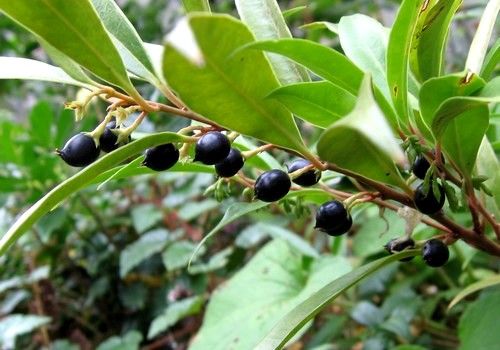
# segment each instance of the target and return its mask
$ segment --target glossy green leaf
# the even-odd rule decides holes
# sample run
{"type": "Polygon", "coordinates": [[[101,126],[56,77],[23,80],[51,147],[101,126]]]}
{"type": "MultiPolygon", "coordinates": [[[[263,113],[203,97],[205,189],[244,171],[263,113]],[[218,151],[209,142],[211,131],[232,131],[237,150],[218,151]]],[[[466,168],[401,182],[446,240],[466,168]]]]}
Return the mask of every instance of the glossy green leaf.
{"type": "Polygon", "coordinates": [[[80,66],[67,56],[44,40],[40,38],[37,38],[44,50],[55,64],[65,71],[66,73],[74,79],[83,83],[91,85],[98,85],[85,72],[80,66]]]}
{"type": "Polygon", "coordinates": [[[143,235],[120,252],[120,277],[124,278],[132,269],[139,265],[139,264],[153,255],[162,251],[168,239],[168,232],[163,229],[159,229],[148,232],[143,235]]]}
{"type": "Polygon", "coordinates": [[[450,309],[457,304],[462,300],[472,294],[483,289],[500,284],[500,275],[493,275],[476,282],[469,285],[458,293],[453,299],[448,306],[448,309],[450,309]]]}
{"type": "Polygon", "coordinates": [[[73,85],[92,89],[92,85],[75,79],[70,76],[60,68],[38,61],[30,59],[11,57],[0,57],[0,79],[11,79],[36,80],[59,83],[73,85]]]}
{"type": "MultiPolygon", "coordinates": [[[[273,240],[261,249],[244,268],[238,272],[220,288],[212,297],[206,311],[202,327],[189,348],[193,350],[207,349],[218,350],[225,350],[233,348],[242,349],[255,349],[258,343],[272,328],[275,323],[284,315],[332,280],[350,271],[351,267],[347,260],[340,257],[325,256],[314,260],[307,268],[303,263],[303,255],[287,243],[281,240],[273,240]]],[[[275,347],[266,347],[267,350],[275,347]]]]}
{"type": "Polygon", "coordinates": [[[49,192],[19,217],[6,233],[1,236],[0,243],[0,256],[4,254],[10,245],[11,245],[24,233],[30,229],[35,222],[63,201],[79,190],[91,183],[97,176],[127,159],[141,152],[147,148],[170,142],[179,142],[184,139],[182,136],[168,132],[159,133],[142,138],[123,146],[101,158],[68,179],[61,183],[49,192]]]}
{"type": "Polygon", "coordinates": [[[367,76],[362,84],[356,106],[347,116],[331,125],[321,136],[317,146],[318,154],[322,160],[334,163],[340,167],[350,170],[371,179],[406,188],[406,185],[394,163],[402,165],[407,161],[384,116],[374,99],[372,90],[371,79],[367,76]]]}
{"type": "Polygon", "coordinates": [[[209,1],[207,0],[182,0],[182,3],[184,8],[187,13],[192,12],[196,12],[201,11],[210,12],[210,8],[209,1]]]}
{"type": "Polygon", "coordinates": [[[423,132],[429,137],[431,137],[431,127],[436,113],[444,101],[450,98],[460,96],[469,96],[483,88],[485,86],[485,82],[475,74],[467,81],[465,73],[459,73],[430,79],[422,85],[419,96],[420,110],[421,117],[418,121],[422,132],[423,132]]]}
{"type": "Polygon", "coordinates": [[[152,321],[148,331],[148,339],[152,339],[161,333],[166,331],[182,319],[188,316],[194,315],[200,312],[203,307],[204,299],[202,296],[195,296],[174,302],[168,306],[164,312],[155,318],[152,321]]]}
{"type": "Polygon", "coordinates": [[[338,25],[338,34],[342,48],[346,56],[363,71],[372,75],[374,83],[383,93],[386,98],[390,100],[390,95],[387,81],[386,70],[386,58],[389,30],[382,25],[376,20],[364,15],[356,14],[357,15],[346,16],[342,17],[338,25]]]}
{"type": "Polygon", "coordinates": [[[385,266],[402,258],[416,255],[417,251],[406,251],[377,260],[355,269],[339,278],[333,280],[307,298],[286,315],[282,316],[280,320],[258,345],[255,349],[261,350],[268,349],[282,349],[285,344],[308,322],[325,307],[332,302],[335,298],[360,281],[385,266]]]}
{"type": "Polygon", "coordinates": [[[275,99],[281,103],[290,111],[297,116],[314,125],[322,128],[326,128],[336,121],[349,113],[353,108],[356,102],[355,95],[336,85],[327,81],[321,81],[319,82],[301,83],[284,86],[273,91],[268,97],[275,99]]]}
{"type": "Polygon", "coordinates": [[[46,147],[51,147],[51,128],[54,121],[54,112],[51,107],[48,103],[42,101],[33,107],[30,113],[29,117],[31,129],[31,134],[34,140],[40,144],[46,147]]]}
{"type": "Polygon", "coordinates": [[[460,350],[495,349],[500,343],[500,332],[498,332],[498,315],[500,312],[500,291],[485,293],[476,301],[467,308],[460,319],[458,329],[458,333],[460,341],[460,350]]]}
{"type": "MultiPolygon", "coordinates": [[[[363,77],[363,72],[346,57],[340,53],[330,48],[308,40],[298,39],[280,39],[282,40],[264,41],[247,45],[246,49],[258,49],[281,54],[289,58],[302,65],[316,74],[355,95],[358,93],[363,77]]],[[[395,128],[397,127],[397,119],[394,111],[378,88],[375,88],[375,97],[390,124],[395,128]]]]}
{"type": "MultiPolygon", "coordinates": [[[[284,19],[278,4],[277,0],[236,0],[235,2],[238,13],[242,21],[247,25],[258,40],[265,40],[285,38],[292,38],[291,33],[284,19]]],[[[306,70],[283,56],[272,54],[268,54],[269,59],[276,74],[281,83],[288,84],[311,80],[306,70]]]]}
{"type": "Polygon", "coordinates": [[[408,89],[409,71],[408,73],[409,58],[413,35],[424,0],[404,0],[401,5],[390,33],[387,51],[387,77],[390,91],[396,110],[401,121],[405,124],[409,123],[408,89]]]}
{"type": "Polygon", "coordinates": [[[294,150],[305,155],[310,155],[302,140],[291,114],[277,102],[264,98],[280,85],[263,53],[251,50],[233,54],[236,49],[255,40],[245,25],[230,16],[222,15],[207,16],[198,14],[190,16],[187,22],[180,23],[170,36],[166,46],[163,64],[163,72],[168,83],[179,95],[186,105],[198,113],[224,127],[288,149],[294,150]],[[185,37],[190,33],[194,37],[189,44],[185,37]]]}
{"type": "Polygon", "coordinates": [[[500,39],[497,40],[486,56],[480,75],[483,79],[488,80],[493,73],[499,68],[500,62],[500,39]]]}
{"type": "Polygon", "coordinates": [[[65,0],[42,0],[38,1],[24,0],[11,1],[7,0],[0,0],[0,10],[26,28],[72,59],[77,63],[105,81],[122,88],[134,98],[139,96],[137,92],[131,83],[120,56],[90,1],[91,0],[83,0],[75,2],[69,2],[65,0]]]}
{"type": "Polygon", "coordinates": [[[443,0],[438,2],[433,6],[428,6],[420,12],[420,16],[425,18],[421,26],[416,29],[413,35],[414,39],[410,53],[410,64],[412,71],[420,81],[425,81],[433,77],[441,76],[443,70],[444,56],[449,31],[453,17],[462,2],[461,0],[443,0]]]}
{"type": "Polygon", "coordinates": [[[154,69],[148,55],[143,46],[142,41],[137,32],[128,19],[118,6],[114,0],[91,0],[93,5],[115,44],[128,70],[138,76],[145,78],[149,81],[154,82],[158,80],[154,77],[154,69]],[[120,43],[117,46],[116,41],[120,43]]]}

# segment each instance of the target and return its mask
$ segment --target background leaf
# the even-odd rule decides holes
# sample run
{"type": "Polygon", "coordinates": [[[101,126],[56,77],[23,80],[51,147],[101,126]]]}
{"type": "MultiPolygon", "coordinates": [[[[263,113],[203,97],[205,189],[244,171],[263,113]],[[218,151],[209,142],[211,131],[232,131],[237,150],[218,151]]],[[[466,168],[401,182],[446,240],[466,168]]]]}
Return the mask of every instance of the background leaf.
{"type": "Polygon", "coordinates": [[[494,275],[476,282],[469,285],[458,293],[449,304],[448,309],[450,309],[457,304],[462,300],[468,296],[476,292],[489,287],[500,284],[500,275],[494,275]]]}
{"type": "MultiPolygon", "coordinates": [[[[264,40],[284,38],[292,38],[291,33],[284,19],[278,4],[277,0],[236,0],[235,2],[238,13],[242,21],[247,25],[258,40],[264,40]]],[[[268,54],[272,66],[282,84],[287,84],[310,80],[308,73],[303,67],[299,66],[282,56],[273,54],[268,54]]]]}
{"type": "Polygon", "coordinates": [[[203,11],[210,12],[210,8],[209,1],[207,0],[182,0],[183,5],[186,12],[192,12],[203,11]]]}
{"type": "Polygon", "coordinates": [[[17,337],[33,331],[38,328],[50,322],[50,318],[42,316],[34,315],[30,315],[12,314],[0,320],[0,343],[4,349],[15,349],[15,341],[17,337]]]}
{"type": "MultiPolygon", "coordinates": [[[[306,154],[310,152],[305,148],[292,116],[277,102],[264,99],[268,94],[279,86],[268,62],[261,52],[247,51],[232,55],[236,49],[254,40],[252,35],[242,23],[228,16],[220,15],[209,16],[203,15],[195,15],[189,18],[189,24],[201,54],[201,60],[198,64],[191,61],[177,50],[177,46],[172,46],[172,37],[166,48],[163,65],[165,77],[170,86],[177,92],[182,100],[192,109],[220,125],[249,136],[306,154]]],[[[184,42],[178,45],[186,46],[184,42]]],[[[183,28],[178,26],[178,31],[183,28]]]]}

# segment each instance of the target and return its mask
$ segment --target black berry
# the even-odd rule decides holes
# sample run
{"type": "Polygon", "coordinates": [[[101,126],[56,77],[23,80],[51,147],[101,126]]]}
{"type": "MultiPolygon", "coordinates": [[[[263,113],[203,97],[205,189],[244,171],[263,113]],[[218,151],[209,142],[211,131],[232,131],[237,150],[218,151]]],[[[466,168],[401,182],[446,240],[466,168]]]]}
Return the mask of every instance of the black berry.
{"type": "Polygon", "coordinates": [[[423,258],[427,265],[434,267],[439,267],[444,265],[448,261],[449,257],[449,251],[447,245],[440,240],[436,239],[431,239],[425,243],[422,249],[422,254],[423,258]]]}
{"type": "Polygon", "coordinates": [[[219,132],[208,132],[199,139],[196,144],[195,151],[195,155],[194,160],[199,161],[205,164],[209,165],[213,165],[223,161],[228,155],[230,151],[230,143],[226,136],[219,132]]]}
{"type": "Polygon", "coordinates": [[[62,150],[56,150],[57,154],[69,165],[75,167],[83,167],[88,165],[95,161],[98,157],[100,152],[100,148],[96,145],[94,139],[86,133],[80,133],[75,135],[67,141],[62,150]]]}
{"type": "Polygon", "coordinates": [[[161,171],[166,170],[170,168],[175,165],[179,158],[179,152],[172,143],[169,143],[150,148],[145,151],[145,158],[142,164],[151,169],[157,171],[161,171]]]}
{"type": "MultiPolygon", "coordinates": [[[[410,249],[415,248],[415,244],[414,240],[410,238],[411,239],[403,239],[405,240],[397,239],[393,239],[388,242],[384,247],[388,252],[392,254],[398,252],[400,252],[406,249],[410,249]]],[[[410,257],[406,258],[400,259],[400,261],[409,261],[413,259],[415,257],[410,257]]]]}
{"type": "Polygon", "coordinates": [[[321,205],[318,209],[316,213],[316,223],[315,228],[320,230],[332,236],[338,236],[348,232],[352,225],[352,219],[350,215],[341,201],[334,200],[325,203],[321,205]]]}
{"type": "MultiPolygon", "coordinates": [[[[121,144],[117,144],[118,138],[118,137],[112,130],[116,129],[116,121],[112,121],[107,124],[105,129],[103,133],[100,137],[99,139],[99,143],[101,150],[107,153],[117,149],[117,148],[121,146],[121,144]]],[[[128,139],[129,143],[131,139],[129,135],[129,141],[128,139]]]]}
{"type": "Polygon", "coordinates": [[[263,173],[258,177],[255,183],[254,188],[255,197],[263,201],[268,202],[273,202],[278,200],[284,197],[289,191],[291,186],[291,182],[288,174],[281,170],[275,169],[263,173]]]}
{"type": "Polygon", "coordinates": [[[440,196],[439,200],[435,197],[434,192],[432,188],[432,179],[429,187],[430,187],[427,194],[425,194],[423,188],[423,184],[419,185],[416,189],[414,195],[414,201],[415,205],[420,212],[426,214],[431,215],[437,213],[443,207],[445,200],[445,193],[443,187],[440,185],[438,185],[440,196]]]}
{"type": "Polygon", "coordinates": [[[234,148],[231,148],[229,153],[227,157],[221,162],[215,165],[215,169],[218,176],[223,177],[232,177],[242,168],[244,164],[244,160],[240,151],[234,148]]]}
{"type": "MultiPolygon", "coordinates": [[[[415,160],[412,167],[412,171],[413,173],[417,178],[424,179],[429,168],[430,168],[430,164],[426,158],[422,155],[419,155],[415,160]]],[[[441,160],[443,164],[445,163],[445,159],[441,153],[441,160]]],[[[435,150],[431,152],[435,155],[435,150]]]]}
{"type": "MultiPolygon", "coordinates": [[[[299,185],[304,187],[311,186],[315,185],[320,180],[321,176],[321,172],[314,170],[316,169],[312,169],[291,180],[295,183],[299,185]]],[[[297,159],[291,163],[288,167],[288,173],[291,173],[311,165],[311,163],[304,159],[297,159]]]]}

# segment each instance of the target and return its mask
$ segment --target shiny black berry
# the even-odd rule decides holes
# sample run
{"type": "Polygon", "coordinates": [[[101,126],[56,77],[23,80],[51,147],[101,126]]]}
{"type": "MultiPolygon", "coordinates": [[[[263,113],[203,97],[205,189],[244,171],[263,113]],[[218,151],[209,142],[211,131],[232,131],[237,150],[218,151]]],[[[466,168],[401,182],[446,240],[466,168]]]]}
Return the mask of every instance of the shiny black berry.
{"type": "Polygon", "coordinates": [[[226,136],[219,132],[208,132],[199,139],[196,144],[195,149],[195,155],[194,160],[199,161],[205,164],[209,165],[213,165],[223,161],[228,155],[230,151],[230,143],[226,136]]]}
{"type": "MultiPolygon", "coordinates": [[[[392,254],[395,253],[400,252],[406,249],[410,249],[415,248],[415,244],[414,240],[410,238],[411,239],[393,239],[388,242],[384,247],[388,252],[392,254]]],[[[401,259],[399,260],[404,262],[412,260],[415,257],[410,257],[401,259]]]]}
{"type": "Polygon", "coordinates": [[[334,200],[325,203],[321,205],[318,209],[316,213],[316,223],[315,228],[328,234],[332,236],[338,236],[348,232],[352,225],[352,219],[350,215],[341,201],[334,200]]]}
{"type": "MultiPolygon", "coordinates": [[[[319,181],[321,177],[321,173],[315,169],[312,169],[291,180],[295,183],[299,185],[304,187],[311,186],[315,185],[319,181]]],[[[288,173],[291,173],[311,165],[311,163],[304,159],[297,159],[291,163],[288,167],[288,173]]]]}
{"type": "Polygon", "coordinates": [[[427,194],[425,194],[423,188],[423,184],[419,185],[416,189],[414,195],[414,201],[415,205],[420,212],[426,214],[431,215],[436,213],[440,211],[443,206],[445,202],[445,195],[444,188],[440,185],[438,185],[440,196],[439,200],[435,197],[434,192],[432,188],[432,182],[427,194]]]}
{"type": "Polygon", "coordinates": [[[439,267],[444,265],[448,261],[449,257],[449,250],[446,244],[444,244],[441,240],[435,239],[431,239],[425,243],[422,249],[422,255],[424,260],[426,264],[432,267],[439,267]]]}
{"type": "Polygon", "coordinates": [[[231,149],[227,157],[221,162],[215,165],[215,169],[218,176],[223,177],[232,177],[242,168],[244,164],[244,160],[241,153],[238,149],[232,148],[231,149]]]}
{"type": "Polygon", "coordinates": [[[263,173],[258,177],[255,183],[254,188],[255,197],[263,201],[268,202],[273,202],[278,200],[284,197],[289,191],[291,186],[291,182],[288,174],[281,170],[275,169],[263,173]]]}
{"type": "Polygon", "coordinates": [[[69,165],[75,167],[83,167],[88,165],[95,161],[98,157],[100,152],[100,148],[96,144],[92,137],[85,133],[80,133],[75,135],[67,141],[62,150],[57,150],[56,153],[69,165]]]}
{"type": "MultiPolygon", "coordinates": [[[[415,176],[423,180],[425,177],[427,172],[430,167],[430,163],[428,161],[423,155],[419,155],[415,160],[412,167],[412,171],[415,176]]],[[[445,160],[442,154],[441,153],[441,160],[444,165],[445,160]]],[[[431,152],[435,155],[435,150],[431,152]]]]}
{"type": "MultiPolygon", "coordinates": [[[[103,133],[100,137],[99,139],[99,143],[101,150],[107,153],[117,149],[117,148],[121,146],[121,144],[117,144],[118,136],[112,130],[116,129],[116,121],[112,121],[107,124],[105,129],[103,133]]],[[[129,135],[129,141],[128,139],[129,143],[131,139],[129,135]]]]}
{"type": "Polygon", "coordinates": [[[150,148],[145,151],[145,158],[142,164],[143,165],[153,170],[157,171],[161,171],[166,170],[170,168],[175,165],[179,158],[179,152],[176,148],[172,143],[169,143],[150,148]]]}

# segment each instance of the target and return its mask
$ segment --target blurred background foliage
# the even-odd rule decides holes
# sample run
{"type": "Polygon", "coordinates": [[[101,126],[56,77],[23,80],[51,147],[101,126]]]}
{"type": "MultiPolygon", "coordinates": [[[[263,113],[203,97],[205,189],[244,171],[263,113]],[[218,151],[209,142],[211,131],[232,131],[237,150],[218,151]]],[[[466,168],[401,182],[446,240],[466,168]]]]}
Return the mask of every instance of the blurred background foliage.
{"type": "MultiPolygon", "coordinates": [[[[0,348],[107,349],[185,349],[200,328],[211,292],[238,272],[251,274],[251,267],[265,262],[257,252],[265,245],[267,250],[282,254],[285,262],[298,254],[300,258],[285,278],[300,290],[308,277],[333,272],[332,254],[337,258],[335,269],[343,265],[344,273],[360,263],[384,255],[382,244],[404,232],[401,220],[388,212],[383,220],[374,206],[357,207],[354,213],[356,226],[349,238],[330,240],[315,232],[309,204],[294,202],[272,207],[240,218],[224,228],[207,245],[190,273],[185,268],[197,242],[219,222],[227,208],[236,201],[241,189],[230,189],[236,194],[220,202],[203,192],[215,181],[212,174],[166,173],[108,182],[103,188],[91,187],[79,193],[38,222],[0,261],[0,348]],[[289,242],[294,251],[285,251],[276,243],[268,244],[271,236],[289,242]],[[331,253],[318,258],[314,252],[331,253]]],[[[499,299],[499,289],[487,290],[480,298],[461,303],[450,311],[446,311],[447,303],[463,286],[498,271],[498,263],[462,244],[453,246],[451,261],[445,268],[434,270],[425,267],[420,260],[383,269],[340,298],[322,314],[291,349],[455,349],[462,340],[462,348],[479,349],[473,341],[464,342],[467,327],[475,328],[483,310],[499,299]]],[[[73,87],[17,81],[0,81],[0,234],[5,232],[19,214],[54,186],[74,173],[54,153],[74,132],[91,130],[104,115],[105,105],[95,104],[89,116],[79,123],[74,122],[72,112],[62,109],[63,103],[74,98],[78,91],[73,87]]],[[[282,11],[307,4],[306,9],[287,17],[294,35],[315,40],[340,49],[336,37],[326,31],[302,29],[303,24],[315,21],[337,22],[341,16],[356,13],[368,14],[390,27],[399,2],[386,0],[297,0],[279,1],[282,11]]],[[[160,43],[183,13],[178,0],[119,0],[118,2],[146,42],[160,43]]],[[[465,1],[456,19],[448,50],[449,71],[460,70],[485,1],[465,1]]],[[[48,59],[33,37],[6,18],[0,15],[0,55],[48,59]]],[[[184,120],[164,115],[153,115],[140,127],[142,132],[179,129],[188,123],[184,120]]],[[[211,2],[214,12],[235,13],[234,1],[219,0],[211,2]]],[[[249,290],[243,285],[229,296],[244,302],[249,290]]],[[[432,236],[435,232],[424,226],[417,228],[417,239],[432,236]]],[[[249,287],[262,289],[272,300],[274,290],[264,282],[249,287]]],[[[159,95],[149,86],[141,86],[142,93],[154,100],[159,95]]],[[[218,297],[210,307],[224,309],[224,298],[218,297]]],[[[274,154],[281,163],[287,161],[282,154],[274,154]]],[[[284,311],[278,307],[275,311],[280,316],[284,311]]],[[[465,223],[469,218],[457,218],[465,223]]]]}

